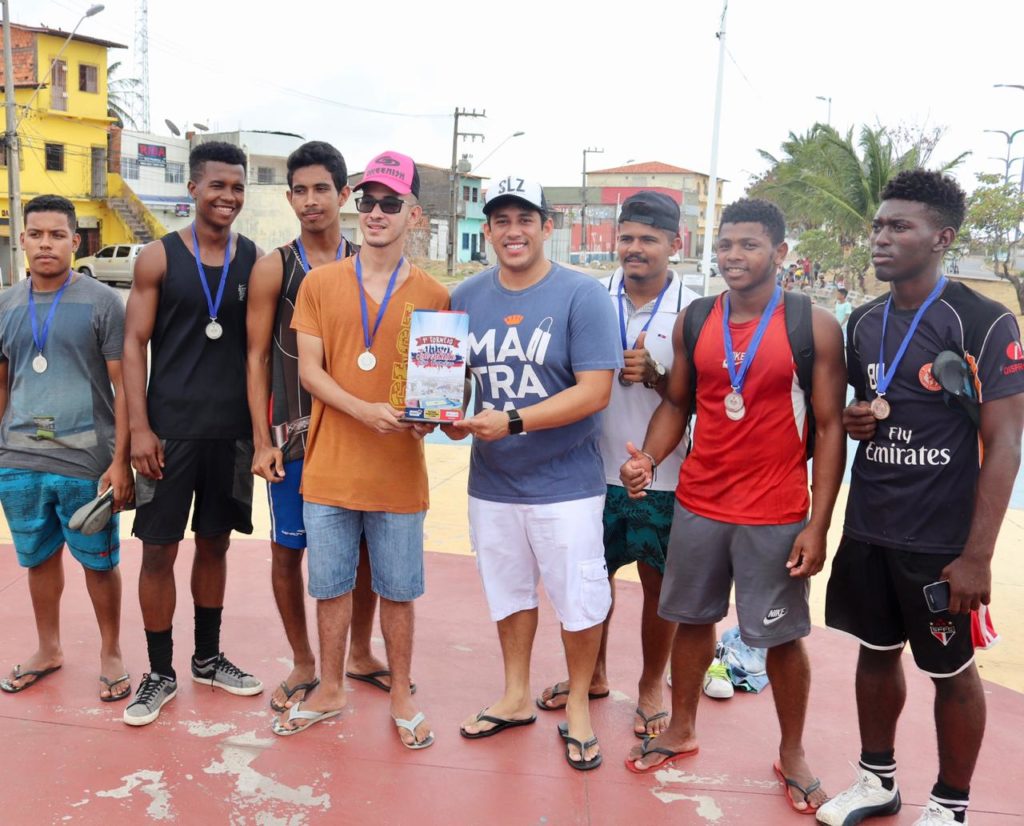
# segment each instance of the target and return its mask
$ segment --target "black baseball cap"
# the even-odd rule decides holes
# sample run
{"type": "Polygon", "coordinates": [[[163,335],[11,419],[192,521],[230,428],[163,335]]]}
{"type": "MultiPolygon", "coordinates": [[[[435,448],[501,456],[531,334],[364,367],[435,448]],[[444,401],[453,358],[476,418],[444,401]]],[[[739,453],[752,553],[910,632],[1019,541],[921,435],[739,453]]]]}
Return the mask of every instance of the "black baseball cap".
{"type": "Polygon", "coordinates": [[[680,217],[679,205],[670,197],[662,193],[650,191],[641,191],[629,197],[622,203],[619,216],[619,223],[627,222],[636,222],[675,233],[679,233],[680,217]]]}

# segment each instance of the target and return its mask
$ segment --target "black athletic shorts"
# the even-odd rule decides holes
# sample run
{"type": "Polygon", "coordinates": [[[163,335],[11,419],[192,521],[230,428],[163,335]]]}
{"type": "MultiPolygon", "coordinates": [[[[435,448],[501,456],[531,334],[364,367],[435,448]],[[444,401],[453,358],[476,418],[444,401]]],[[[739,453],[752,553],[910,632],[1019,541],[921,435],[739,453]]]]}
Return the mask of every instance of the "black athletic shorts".
{"type": "Polygon", "coordinates": [[[924,586],[939,580],[941,571],[959,555],[918,553],[866,543],[844,536],[833,562],[827,589],[825,617],[827,626],[852,634],[866,647],[878,650],[900,649],[909,641],[915,662],[920,670],[933,677],[954,677],[974,660],[970,614],[932,613],[927,606],[923,592],[924,586]]]}
{"type": "Polygon", "coordinates": [[[182,440],[167,439],[163,441],[165,462],[162,479],[155,482],[139,474],[137,478],[137,496],[145,497],[152,489],[152,501],[137,508],[132,533],[144,542],[152,544],[170,544],[180,541],[184,536],[190,508],[195,500],[191,529],[199,537],[214,537],[234,530],[246,534],[252,534],[252,512],[253,478],[251,469],[253,445],[251,440],[212,439],[182,440]]]}

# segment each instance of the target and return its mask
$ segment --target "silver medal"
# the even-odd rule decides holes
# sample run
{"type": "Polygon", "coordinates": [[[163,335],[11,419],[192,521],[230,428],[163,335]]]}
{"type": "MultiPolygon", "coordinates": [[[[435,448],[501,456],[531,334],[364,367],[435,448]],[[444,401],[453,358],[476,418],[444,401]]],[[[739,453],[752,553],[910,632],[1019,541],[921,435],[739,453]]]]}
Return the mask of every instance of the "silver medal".
{"type": "Polygon", "coordinates": [[[375,368],[377,361],[375,356],[368,349],[360,354],[357,360],[357,364],[360,369],[364,371],[371,371],[375,368]]]}
{"type": "MultiPolygon", "coordinates": [[[[724,404],[727,414],[731,412],[735,413],[744,409],[744,400],[741,394],[734,390],[726,395],[724,398],[724,404]]],[[[742,416],[736,417],[741,419],[742,416]]]]}
{"type": "Polygon", "coordinates": [[[214,318],[205,326],[205,333],[208,338],[212,340],[216,340],[221,338],[223,334],[223,327],[214,318]]]}
{"type": "Polygon", "coordinates": [[[43,354],[39,353],[36,357],[33,358],[31,364],[32,368],[35,372],[40,374],[45,372],[47,370],[48,364],[47,360],[43,354]]]}
{"type": "Polygon", "coordinates": [[[878,420],[883,420],[889,417],[891,411],[891,407],[887,400],[882,396],[878,396],[870,402],[870,410],[873,416],[878,420]]]}
{"type": "Polygon", "coordinates": [[[744,418],[746,412],[745,408],[742,404],[736,409],[731,409],[727,406],[725,411],[727,418],[733,421],[739,421],[744,418]]]}
{"type": "Polygon", "coordinates": [[[624,371],[620,370],[617,377],[619,384],[624,387],[629,387],[634,383],[624,377],[624,371]]]}

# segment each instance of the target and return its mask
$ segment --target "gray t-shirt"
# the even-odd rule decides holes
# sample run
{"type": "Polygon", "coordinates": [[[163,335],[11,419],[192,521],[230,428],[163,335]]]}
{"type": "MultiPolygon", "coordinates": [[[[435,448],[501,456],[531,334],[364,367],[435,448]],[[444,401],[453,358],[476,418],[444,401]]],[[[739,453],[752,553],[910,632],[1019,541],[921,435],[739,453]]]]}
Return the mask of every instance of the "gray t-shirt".
{"type": "MultiPolygon", "coordinates": [[[[621,368],[623,361],[614,312],[604,288],[592,277],[554,264],[543,280],[519,292],[506,289],[499,282],[497,268],[491,268],[463,282],[452,295],[452,309],[468,311],[470,321],[469,364],[476,381],[476,409],[524,409],[575,385],[577,372],[621,368]]],[[[562,427],[505,437],[492,443],[474,439],[468,489],[471,496],[497,502],[543,504],[580,499],[605,493],[606,486],[599,447],[600,413],[562,427]]]]}
{"type": "MultiPolygon", "coordinates": [[[[34,344],[28,304],[28,279],[0,293],[0,358],[8,363],[8,403],[0,425],[0,466],[48,472],[77,478],[98,479],[112,462],[114,442],[113,393],[106,362],[121,360],[124,334],[124,306],[114,290],[78,273],[64,292],[51,324],[44,351],[48,368],[42,373],[34,372],[31,363],[38,353],[34,344]]],[[[35,292],[35,303],[40,332],[56,292],[35,292]]]]}

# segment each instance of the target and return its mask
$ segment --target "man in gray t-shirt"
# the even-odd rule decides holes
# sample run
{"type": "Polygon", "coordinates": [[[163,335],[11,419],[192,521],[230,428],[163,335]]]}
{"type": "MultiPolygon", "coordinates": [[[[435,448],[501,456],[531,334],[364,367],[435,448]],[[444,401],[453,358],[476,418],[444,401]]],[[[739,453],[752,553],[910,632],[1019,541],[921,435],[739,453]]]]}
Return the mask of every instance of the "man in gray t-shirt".
{"type": "Polygon", "coordinates": [[[126,409],[121,390],[121,358],[124,322],[123,302],[112,290],[71,269],[71,258],[79,243],[75,210],[70,200],[45,194],[26,204],[23,243],[30,265],[30,277],[0,295],[0,498],[12,535],[19,563],[27,568],[40,648],[0,682],[0,689],[10,694],[23,691],[63,666],[59,629],[59,598],[63,582],[62,550],[65,544],[83,567],[101,633],[99,698],[105,703],[128,698],[131,686],[119,649],[120,586],[118,516],[95,517],[80,529],[73,515],[99,493],[112,488],[112,509],[116,512],[133,498],[126,409]]]}
{"type": "Polygon", "coordinates": [[[562,625],[569,679],[565,731],[566,759],[573,768],[587,770],[600,766],[601,756],[589,717],[588,690],[611,597],[602,547],[602,522],[605,482],[598,442],[600,427],[598,414],[608,403],[614,370],[623,364],[614,315],[605,291],[595,279],[547,261],[543,246],[553,227],[540,185],[515,176],[496,179],[486,195],[486,233],[500,264],[461,284],[452,295],[452,309],[468,311],[470,322],[470,369],[477,383],[476,414],[445,431],[474,435],[469,480],[471,536],[492,618],[496,621],[505,664],[505,696],[464,722],[460,732],[468,739],[487,738],[507,728],[532,723],[528,664],[538,619],[536,584],[541,579],[562,625]]]}

